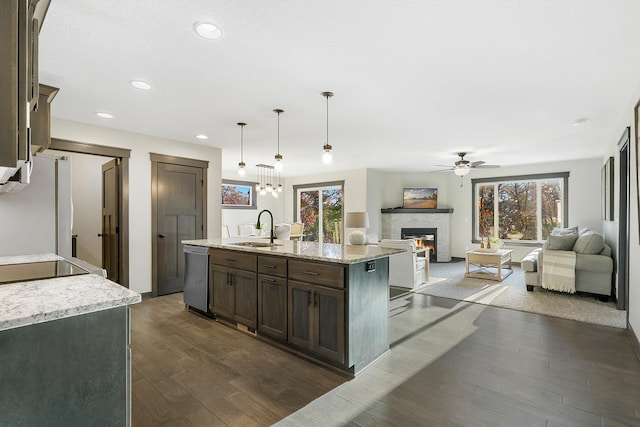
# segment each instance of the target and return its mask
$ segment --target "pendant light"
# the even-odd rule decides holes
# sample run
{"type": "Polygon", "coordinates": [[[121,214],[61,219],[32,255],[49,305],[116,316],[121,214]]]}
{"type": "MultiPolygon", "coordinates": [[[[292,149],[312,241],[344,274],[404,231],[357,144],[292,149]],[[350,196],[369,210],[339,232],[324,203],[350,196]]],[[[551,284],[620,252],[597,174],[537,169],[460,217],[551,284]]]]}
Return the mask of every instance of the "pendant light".
{"type": "Polygon", "coordinates": [[[274,167],[276,171],[281,171],[283,168],[283,163],[282,161],[283,157],[279,152],[279,118],[280,114],[284,112],[284,110],[280,109],[274,109],[273,112],[277,113],[278,118],[278,122],[277,145],[277,152],[275,155],[275,165],[274,167]]]}
{"type": "Polygon", "coordinates": [[[241,122],[236,125],[240,126],[241,132],[241,160],[238,164],[238,175],[242,177],[246,176],[246,171],[245,167],[246,165],[243,160],[243,129],[245,125],[246,127],[246,123],[241,122]]]}
{"type": "Polygon", "coordinates": [[[326,91],[321,93],[322,96],[326,97],[327,103],[327,121],[326,119],[327,127],[327,140],[323,147],[323,153],[322,160],[324,164],[332,164],[332,152],[331,154],[332,147],[329,143],[328,131],[329,129],[329,117],[328,113],[329,109],[328,104],[329,106],[329,98],[333,96],[333,92],[326,91]]]}

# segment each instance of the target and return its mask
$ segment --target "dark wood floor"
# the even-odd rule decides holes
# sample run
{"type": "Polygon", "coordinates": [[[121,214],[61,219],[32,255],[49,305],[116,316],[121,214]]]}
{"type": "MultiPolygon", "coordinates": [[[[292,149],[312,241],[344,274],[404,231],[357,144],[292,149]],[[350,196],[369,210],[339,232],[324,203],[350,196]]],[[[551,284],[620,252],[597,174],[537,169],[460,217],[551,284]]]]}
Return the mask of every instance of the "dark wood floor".
{"type": "Polygon", "coordinates": [[[184,309],[181,293],[144,301],[132,307],[132,417],[134,426],[244,426],[277,424],[295,426],[307,425],[396,426],[418,425],[591,426],[640,426],[640,365],[625,330],[411,293],[392,300],[391,329],[392,351],[353,380],[283,351],[250,336],[184,309]]]}

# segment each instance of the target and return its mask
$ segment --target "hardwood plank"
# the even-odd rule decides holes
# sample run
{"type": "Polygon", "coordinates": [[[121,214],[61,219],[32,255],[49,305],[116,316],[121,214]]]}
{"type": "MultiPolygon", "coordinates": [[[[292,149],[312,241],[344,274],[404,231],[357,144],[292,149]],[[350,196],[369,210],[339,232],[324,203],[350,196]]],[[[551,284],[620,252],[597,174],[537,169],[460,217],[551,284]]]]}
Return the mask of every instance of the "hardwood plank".
{"type": "Polygon", "coordinates": [[[411,293],[391,301],[390,335],[393,346],[390,352],[355,378],[351,379],[282,350],[257,338],[185,309],[179,293],[152,299],[132,307],[132,417],[134,426],[189,425],[264,426],[274,424],[288,426],[310,425],[373,426],[435,425],[442,426],[533,425],[538,426],[601,426],[640,425],[640,365],[626,332],[614,328],[411,293]]]}

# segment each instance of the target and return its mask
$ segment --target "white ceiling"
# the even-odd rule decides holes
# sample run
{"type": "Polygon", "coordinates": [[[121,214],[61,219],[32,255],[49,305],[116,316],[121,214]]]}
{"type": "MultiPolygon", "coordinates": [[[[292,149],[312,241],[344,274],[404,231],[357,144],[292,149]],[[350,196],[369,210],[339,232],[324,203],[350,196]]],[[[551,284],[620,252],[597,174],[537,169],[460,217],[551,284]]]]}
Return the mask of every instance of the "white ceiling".
{"type": "Polygon", "coordinates": [[[62,88],[52,107],[55,117],[198,144],[195,134],[208,134],[207,144],[222,148],[224,170],[234,170],[240,159],[240,131],[237,122],[246,122],[244,160],[252,173],[256,163],[272,163],[277,146],[277,118],[274,107],[286,110],[280,117],[280,150],[285,162],[284,177],[357,168],[420,172],[438,169],[435,164],[454,164],[457,151],[468,151],[467,160],[509,165],[601,156],[622,131],[621,121],[640,82],[640,2],[636,0],[401,0],[188,0],[52,0],[41,34],[41,82],[62,88]],[[329,142],[334,148],[334,164],[328,167],[321,164],[322,146],[326,139],[326,99],[319,93],[329,90],[336,94],[329,102],[329,142]],[[219,40],[204,40],[193,31],[194,22],[208,19],[222,27],[225,36],[219,40]],[[148,80],[154,88],[146,93],[127,84],[132,79],[148,80]],[[95,111],[108,111],[116,117],[109,121],[95,116],[95,111]],[[571,126],[579,118],[589,119],[583,126],[571,126]]]}

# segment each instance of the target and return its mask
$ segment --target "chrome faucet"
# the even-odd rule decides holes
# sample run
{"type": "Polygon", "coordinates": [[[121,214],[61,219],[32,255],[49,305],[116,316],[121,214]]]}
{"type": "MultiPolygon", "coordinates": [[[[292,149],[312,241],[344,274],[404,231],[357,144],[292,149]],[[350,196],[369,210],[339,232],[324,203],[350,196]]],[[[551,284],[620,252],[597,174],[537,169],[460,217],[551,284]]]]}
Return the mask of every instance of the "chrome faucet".
{"type": "Polygon", "coordinates": [[[273,244],[274,242],[274,225],[273,216],[271,212],[267,209],[263,209],[258,215],[257,224],[256,223],[256,228],[260,230],[261,226],[260,218],[263,213],[266,212],[269,214],[271,220],[270,237],[270,243],[273,244]]]}

